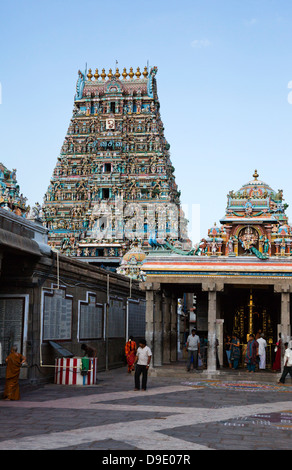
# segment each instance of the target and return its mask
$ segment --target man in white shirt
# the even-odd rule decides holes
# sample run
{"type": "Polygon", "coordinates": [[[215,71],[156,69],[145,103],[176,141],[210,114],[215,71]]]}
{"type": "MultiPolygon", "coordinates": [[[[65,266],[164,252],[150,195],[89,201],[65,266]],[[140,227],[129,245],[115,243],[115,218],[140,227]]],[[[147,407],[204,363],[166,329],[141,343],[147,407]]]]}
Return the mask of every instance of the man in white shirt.
{"type": "Polygon", "coordinates": [[[138,348],[136,354],[135,365],[136,363],[135,372],[135,390],[140,390],[140,376],[142,373],[142,390],[146,391],[147,382],[147,378],[150,361],[151,361],[152,353],[150,349],[146,344],[146,340],[140,340],[138,348]]]}
{"type": "Polygon", "coordinates": [[[289,341],[288,347],[285,352],[284,359],[284,367],[282,375],[278,383],[279,384],[283,384],[285,383],[285,379],[288,373],[289,373],[292,378],[292,341],[289,341]]]}
{"type": "Polygon", "coordinates": [[[188,336],[186,346],[188,352],[187,371],[190,371],[191,365],[191,361],[193,358],[193,368],[196,369],[198,368],[198,355],[200,351],[200,339],[198,335],[196,335],[196,331],[197,330],[193,329],[192,334],[188,336]]]}
{"type": "Polygon", "coordinates": [[[258,354],[260,358],[259,367],[259,369],[265,369],[266,367],[266,351],[267,343],[265,339],[263,334],[261,334],[261,335],[257,340],[259,346],[258,349],[258,354]]]}

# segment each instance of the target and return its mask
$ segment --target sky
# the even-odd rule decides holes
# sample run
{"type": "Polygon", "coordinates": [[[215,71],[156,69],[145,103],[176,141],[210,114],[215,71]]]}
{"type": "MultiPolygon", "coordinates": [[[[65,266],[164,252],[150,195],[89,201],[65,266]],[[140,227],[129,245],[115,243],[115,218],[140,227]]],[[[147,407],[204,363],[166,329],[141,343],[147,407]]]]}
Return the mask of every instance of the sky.
{"type": "Polygon", "coordinates": [[[21,191],[32,207],[36,202],[42,203],[71,119],[78,71],[86,68],[114,70],[116,61],[120,70],[131,67],[143,69],[147,64],[158,67],[157,82],[161,114],[184,210],[189,221],[189,232],[194,243],[206,235],[209,228],[225,214],[228,192],[239,188],[251,179],[256,168],[262,180],[276,190],[283,189],[285,202],[291,205],[286,211],[292,222],[292,160],[292,2],[288,0],[159,0],[138,1],[128,0],[57,0],[14,0],[6,1],[0,0],[0,161],[9,169],[17,168],[17,179],[21,191]]]}

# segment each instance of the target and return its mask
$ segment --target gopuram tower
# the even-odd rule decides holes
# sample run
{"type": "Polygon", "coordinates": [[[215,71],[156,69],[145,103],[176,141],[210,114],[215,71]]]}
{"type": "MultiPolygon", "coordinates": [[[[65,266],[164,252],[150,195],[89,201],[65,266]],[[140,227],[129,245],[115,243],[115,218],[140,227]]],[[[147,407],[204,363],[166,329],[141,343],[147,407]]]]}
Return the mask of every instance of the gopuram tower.
{"type": "Polygon", "coordinates": [[[143,72],[138,68],[136,72],[123,70],[122,75],[117,68],[114,74],[110,68],[108,75],[103,68],[101,73],[96,69],[94,75],[91,69],[83,73],[79,70],[73,113],[66,136],[44,199],[43,212],[46,225],[49,230],[49,244],[62,253],[113,270],[118,267],[124,254],[135,244],[145,252],[155,243],[156,238],[161,238],[182,247],[188,239],[185,219],[180,206],[180,193],[175,182],[174,171],[170,158],[169,145],[165,138],[163,124],[161,120],[156,79],[157,67],[153,67],[149,72],[146,66],[143,72]]]}

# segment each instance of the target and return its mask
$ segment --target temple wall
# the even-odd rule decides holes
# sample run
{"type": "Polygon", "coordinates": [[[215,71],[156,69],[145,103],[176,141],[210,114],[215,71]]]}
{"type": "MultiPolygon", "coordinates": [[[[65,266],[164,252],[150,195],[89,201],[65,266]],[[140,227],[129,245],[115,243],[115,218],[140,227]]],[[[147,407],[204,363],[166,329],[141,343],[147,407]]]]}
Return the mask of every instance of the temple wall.
{"type": "MultiPolygon", "coordinates": [[[[138,282],[132,281],[125,277],[50,251],[50,254],[32,255],[19,247],[0,244],[1,266],[0,289],[0,353],[0,379],[5,373],[5,358],[12,345],[16,344],[18,348],[27,358],[28,366],[22,369],[21,376],[31,380],[52,380],[54,375],[55,358],[61,356],[48,341],[52,341],[79,358],[85,353],[80,349],[83,342],[97,350],[98,370],[114,368],[125,364],[124,347],[128,330],[128,304],[130,296],[137,304],[137,316],[143,316],[143,303],[146,294],[140,290],[138,282]]],[[[134,338],[138,340],[145,335],[140,326],[130,325],[140,335],[134,338]]],[[[14,221],[22,224],[21,217],[14,221]]],[[[145,326],[145,317],[141,320],[145,326]]]]}

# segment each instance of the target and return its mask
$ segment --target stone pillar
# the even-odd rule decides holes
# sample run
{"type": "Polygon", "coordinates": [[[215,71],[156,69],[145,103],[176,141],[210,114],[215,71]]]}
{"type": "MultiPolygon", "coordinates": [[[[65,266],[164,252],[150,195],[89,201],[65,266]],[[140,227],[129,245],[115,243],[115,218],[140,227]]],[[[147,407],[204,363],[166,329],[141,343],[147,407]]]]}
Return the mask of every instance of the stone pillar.
{"type": "Polygon", "coordinates": [[[177,298],[176,296],[172,294],[171,299],[171,303],[170,308],[171,306],[170,315],[170,358],[171,362],[173,362],[177,361],[178,357],[177,343],[178,339],[178,321],[177,302],[177,298]]]}
{"type": "MultiPolygon", "coordinates": [[[[154,345],[154,333],[153,335],[154,329],[154,291],[150,288],[146,290],[146,301],[145,332],[145,337],[147,344],[150,348],[153,353],[154,345]]],[[[152,360],[151,363],[153,365],[152,360]]]]}
{"type": "Polygon", "coordinates": [[[160,284],[145,283],[144,288],[146,292],[146,330],[145,335],[147,344],[150,348],[152,352],[152,359],[150,365],[151,368],[162,365],[162,320],[161,297],[160,284]]]}
{"type": "Polygon", "coordinates": [[[281,336],[283,343],[288,342],[290,339],[291,334],[290,315],[290,292],[282,292],[281,295],[281,336]]]}
{"type": "Polygon", "coordinates": [[[215,283],[210,281],[211,282],[202,285],[202,291],[208,291],[208,346],[207,369],[207,373],[216,373],[216,330],[217,308],[217,292],[224,289],[224,283],[215,283]]]}
{"type": "Polygon", "coordinates": [[[283,344],[289,341],[291,337],[290,311],[290,295],[292,285],[288,284],[284,284],[280,285],[274,285],[274,291],[281,293],[281,312],[280,329],[282,341],[283,344]]]}
{"type": "Polygon", "coordinates": [[[208,372],[212,372],[216,371],[216,321],[217,305],[217,301],[216,290],[208,291],[208,363],[207,368],[208,372]]]}
{"type": "Polygon", "coordinates": [[[162,335],[162,340],[163,356],[162,360],[163,364],[169,364],[171,360],[171,347],[170,343],[171,327],[171,322],[170,303],[170,299],[165,292],[162,295],[162,326],[163,330],[162,335]]]}
{"type": "Polygon", "coordinates": [[[153,367],[161,366],[163,361],[163,350],[162,352],[163,344],[162,319],[162,297],[161,292],[157,290],[155,293],[154,302],[155,300],[154,307],[154,334],[153,357],[153,367]]]}

